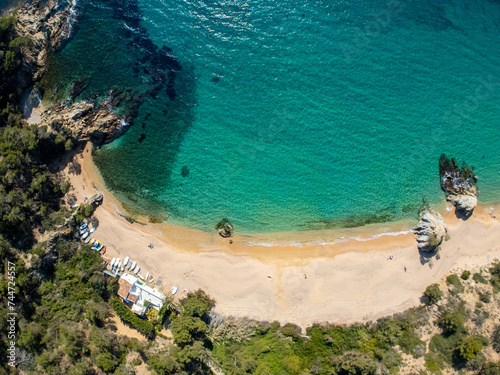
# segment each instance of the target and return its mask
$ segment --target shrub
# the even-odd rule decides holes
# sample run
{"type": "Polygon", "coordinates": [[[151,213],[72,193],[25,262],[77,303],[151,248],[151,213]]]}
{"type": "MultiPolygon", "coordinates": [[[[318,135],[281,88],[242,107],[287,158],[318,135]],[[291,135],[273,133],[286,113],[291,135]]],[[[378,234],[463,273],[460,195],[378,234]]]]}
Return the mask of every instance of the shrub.
{"type": "Polygon", "coordinates": [[[487,341],[484,337],[478,336],[465,336],[458,340],[456,348],[457,353],[460,358],[467,362],[468,362],[475,358],[477,354],[481,352],[483,345],[487,345],[487,341]]]}
{"type": "Polygon", "coordinates": [[[487,284],[487,282],[485,278],[479,273],[475,273],[473,276],[473,280],[477,283],[487,284]]]}
{"type": "Polygon", "coordinates": [[[440,289],[438,284],[436,283],[428,286],[424,292],[424,296],[426,297],[428,305],[429,304],[433,304],[440,300],[443,295],[443,293],[440,289]]]}
{"type": "Polygon", "coordinates": [[[493,348],[498,352],[500,352],[500,325],[497,325],[496,329],[493,334],[492,339],[493,348]]]}
{"type": "Polygon", "coordinates": [[[482,375],[496,375],[500,374],[500,362],[495,362],[497,363],[491,362],[487,362],[483,367],[480,373],[482,375]]]}
{"type": "Polygon", "coordinates": [[[134,313],[126,307],[124,303],[117,297],[110,298],[110,303],[117,315],[124,321],[132,325],[136,329],[140,332],[147,335],[151,335],[154,331],[154,327],[152,323],[147,320],[141,318],[134,313]]]}
{"type": "Polygon", "coordinates": [[[374,360],[369,356],[367,354],[355,352],[350,352],[338,358],[335,365],[338,375],[375,375],[377,372],[377,366],[374,360]]]}
{"type": "Polygon", "coordinates": [[[464,323],[462,314],[458,311],[446,311],[440,317],[437,322],[445,331],[449,333],[453,333],[463,329],[464,327],[464,323]]]}
{"type": "Polygon", "coordinates": [[[13,51],[7,51],[5,55],[4,68],[7,72],[8,71],[14,70],[17,64],[16,53],[13,51]]]}
{"type": "Polygon", "coordinates": [[[464,270],[461,275],[461,278],[464,280],[468,280],[471,274],[471,272],[467,270],[464,270]]]}
{"type": "Polygon", "coordinates": [[[449,285],[453,286],[452,292],[455,293],[460,293],[464,291],[464,287],[459,278],[456,274],[452,274],[447,277],[446,282],[449,285]]]}

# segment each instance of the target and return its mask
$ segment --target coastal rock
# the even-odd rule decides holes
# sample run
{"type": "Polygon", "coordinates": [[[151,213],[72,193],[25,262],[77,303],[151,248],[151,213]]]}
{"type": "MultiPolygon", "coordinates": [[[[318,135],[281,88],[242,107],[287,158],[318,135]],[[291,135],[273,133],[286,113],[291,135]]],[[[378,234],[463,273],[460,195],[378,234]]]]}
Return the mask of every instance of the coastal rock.
{"type": "Polygon", "coordinates": [[[100,145],[108,143],[121,134],[126,124],[126,120],[113,113],[113,109],[108,101],[103,101],[100,106],[96,106],[94,103],[80,102],[67,107],[63,105],[52,107],[44,112],[41,117],[42,119],[40,125],[56,132],[62,131],[75,139],[82,140],[89,140],[96,145],[100,145]]]}
{"type": "Polygon", "coordinates": [[[467,218],[471,216],[478,202],[477,197],[472,195],[454,195],[452,194],[447,197],[448,201],[454,204],[455,207],[458,214],[462,215],[463,217],[467,218]]]}
{"type": "Polygon", "coordinates": [[[476,183],[478,178],[474,173],[474,168],[463,163],[462,167],[460,168],[455,158],[448,159],[444,153],[440,158],[439,162],[441,187],[448,195],[447,200],[453,203],[456,209],[457,216],[467,218],[471,216],[477,204],[477,196],[479,193],[476,183]]]}
{"type": "Polygon", "coordinates": [[[39,0],[35,0],[24,6],[19,8],[16,13],[16,17],[17,21],[15,29],[16,37],[27,37],[32,41],[28,45],[21,47],[22,56],[22,66],[19,71],[18,78],[19,87],[23,90],[33,82],[40,80],[47,68],[48,57],[50,51],[58,49],[61,44],[70,34],[70,30],[71,26],[70,21],[74,6],[74,2],[70,2],[70,6],[64,8],[59,5],[58,1],[54,0],[50,0],[46,2],[39,0]]]}
{"type": "Polygon", "coordinates": [[[233,227],[231,223],[230,223],[228,219],[223,219],[216,225],[216,229],[218,230],[220,236],[225,237],[223,238],[228,238],[233,236],[233,227]]]}
{"type": "Polygon", "coordinates": [[[419,250],[426,252],[431,252],[436,250],[441,244],[446,237],[447,231],[442,216],[429,207],[424,207],[420,213],[420,219],[418,224],[414,229],[414,231],[419,250]]]}

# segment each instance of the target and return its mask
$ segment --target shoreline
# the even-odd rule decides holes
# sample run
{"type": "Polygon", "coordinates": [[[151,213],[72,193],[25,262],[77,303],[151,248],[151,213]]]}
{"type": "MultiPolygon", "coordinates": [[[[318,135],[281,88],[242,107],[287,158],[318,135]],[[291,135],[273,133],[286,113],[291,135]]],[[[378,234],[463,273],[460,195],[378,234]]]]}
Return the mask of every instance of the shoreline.
{"type": "MultiPolygon", "coordinates": [[[[422,293],[426,286],[438,280],[453,268],[476,264],[483,264],[500,257],[500,222],[488,207],[478,206],[470,219],[465,222],[455,217],[454,211],[446,211],[443,216],[451,238],[443,244],[438,258],[425,259],[420,256],[413,233],[390,234],[374,233],[373,229],[387,226],[369,226],[356,230],[343,230],[343,240],[331,233],[326,244],[315,243],[313,236],[319,233],[298,232],[292,235],[301,236],[300,244],[289,241],[283,245],[270,246],[245,244],[259,237],[235,234],[233,245],[215,233],[211,234],[168,224],[131,224],[116,213],[125,211],[119,202],[107,190],[92,160],[89,142],[84,151],[73,155],[81,166],[81,174],[68,174],[73,187],[70,193],[75,195],[78,204],[97,190],[104,194],[104,202],[96,211],[95,216],[100,223],[94,235],[107,246],[107,258],[129,256],[140,264],[143,271],[163,280],[161,290],[168,295],[172,285],[178,285],[180,292],[175,297],[182,298],[185,294],[184,290],[204,289],[216,302],[215,311],[223,314],[284,323],[291,322],[304,328],[316,322],[350,323],[371,320],[396,313],[419,304],[422,293]],[[356,235],[357,239],[348,239],[350,234],[356,235]],[[151,249],[147,247],[151,243],[155,246],[151,249]]],[[[272,234],[279,241],[285,238],[279,234],[272,234]]]]}

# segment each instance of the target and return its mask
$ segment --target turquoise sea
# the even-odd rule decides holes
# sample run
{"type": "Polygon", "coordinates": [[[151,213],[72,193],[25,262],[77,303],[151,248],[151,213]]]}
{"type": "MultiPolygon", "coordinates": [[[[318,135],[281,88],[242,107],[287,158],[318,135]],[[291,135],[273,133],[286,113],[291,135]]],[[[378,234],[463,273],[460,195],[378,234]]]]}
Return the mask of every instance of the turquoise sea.
{"type": "Polygon", "coordinates": [[[369,1],[349,0],[307,1],[235,0],[231,1],[115,0],[79,0],[72,38],[51,60],[52,73],[43,84],[45,100],[67,100],[73,80],[83,82],[83,89],[73,100],[103,100],[112,86],[142,94],[136,115],[124,136],[96,150],[94,159],[108,187],[123,201],[138,212],[168,217],[168,222],[209,231],[226,216],[240,233],[287,231],[327,228],[363,222],[415,219],[423,197],[435,205],[444,201],[438,178],[438,158],[443,153],[476,167],[481,202],[500,201],[500,2],[491,0],[445,0],[369,1]]]}

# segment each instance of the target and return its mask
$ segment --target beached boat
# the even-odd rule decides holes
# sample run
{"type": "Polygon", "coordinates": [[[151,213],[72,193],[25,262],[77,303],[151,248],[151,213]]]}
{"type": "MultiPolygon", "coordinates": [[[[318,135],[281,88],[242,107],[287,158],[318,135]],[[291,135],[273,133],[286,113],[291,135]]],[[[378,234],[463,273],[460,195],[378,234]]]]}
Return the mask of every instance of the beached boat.
{"type": "Polygon", "coordinates": [[[153,274],[152,276],[151,274],[149,281],[149,282],[153,282],[154,280],[153,274]]]}
{"type": "Polygon", "coordinates": [[[145,277],[146,282],[147,281],[149,277],[149,272],[148,272],[145,277]]]}
{"type": "Polygon", "coordinates": [[[96,229],[97,228],[91,228],[89,231],[89,233],[93,233],[96,229]]]}
{"type": "Polygon", "coordinates": [[[100,250],[100,254],[102,255],[105,254],[106,250],[106,246],[102,246],[104,247],[100,250]]]}
{"type": "Polygon", "coordinates": [[[113,268],[116,262],[116,258],[112,258],[112,259],[110,264],[112,268],[113,268]]]}
{"type": "Polygon", "coordinates": [[[141,267],[137,266],[134,271],[135,274],[137,275],[139,273],[140,269],[140,268],[141,267]]]}
{"type": "Polygon", "coordinates": [[[89,226],[87,224],[83,222],[82,224],[81,222],[80,229],[83,230],[89,226]]]}
{"type": "Polygon", "coordinates": [[[121,266],[121,261],[122,260],[118,259],[118,263],[116,265],[117,270],[119,270],[121,266]]]}
{"type": "Polygon", "coordinates": [[[81,236],[82,239],[86,239],[89,235],[89,234],[90,233],[86,232],[82,235],[81,236]]]}
{"type": "Polygon", "coordinates": [[[131,271],[135,271],[134,270],[136,266],[136,261],[135,261],[133,262],[132,263],[132,264],[130,268],[131,271]]]}
{"type": "Polygon", "coordinates": [[[178,287],[174,285],[171,289],[172,295],[175,295],[177,292],[178,291],[178,287]]]}
{"type": "Polygon", "coordinates": [[[124,261],[124,266],[127,266],[129,261],[129,257],[127,256],[124,261]]]}
{"type": "Polygon", "coordinates": [[[90,237],[88,237],[84,239],[84,243],[88,244],[90,241],[90,237]]]}

